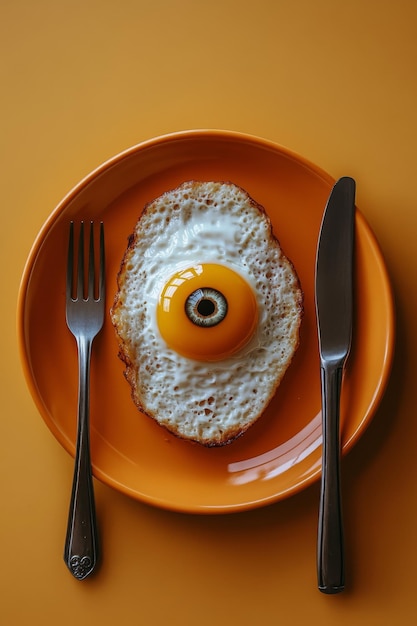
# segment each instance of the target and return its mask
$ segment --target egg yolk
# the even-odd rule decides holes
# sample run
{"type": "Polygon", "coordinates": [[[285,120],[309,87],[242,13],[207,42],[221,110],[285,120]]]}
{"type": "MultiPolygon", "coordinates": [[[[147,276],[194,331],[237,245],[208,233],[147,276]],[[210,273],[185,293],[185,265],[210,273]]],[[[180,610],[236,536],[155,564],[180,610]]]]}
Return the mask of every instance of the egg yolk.
{"type": "Polygon", "coordinates": [[[217,361],[228,357],[244,346],[252,336],[258,321],[257,303],[252,289],[242,276],[225,266],[217,264],[200,264],[181,271],[173,275],[164,287],[160,295],[157,310],[157,321],[160,332],[167,344],[174,350],[185,357],[205,361],[217,361]]]}

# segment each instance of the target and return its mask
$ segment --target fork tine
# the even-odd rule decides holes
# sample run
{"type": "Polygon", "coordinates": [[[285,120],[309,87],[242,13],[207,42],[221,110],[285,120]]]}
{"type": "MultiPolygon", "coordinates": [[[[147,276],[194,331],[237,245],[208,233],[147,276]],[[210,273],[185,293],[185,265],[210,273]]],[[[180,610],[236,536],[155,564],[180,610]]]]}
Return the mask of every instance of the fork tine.
{"type": "Polygon", "coordinates": [[[68,249],[67,270],[66,295],[67,302],[72,298],[73,284],[73,276],[74,254],[74,224],[71,220],[70,229],[68,249]]]}
{"type": "Polygon", "coordinates": [[[80,229],[79,237],[78,258],[78,265],[77,288],[76,299],[82,299],[84,294],[84,222],[81,222],[80,229]]]}
{"type": "Polygon", "coordinates": [[[94,294],[95,288],[94,290],[95,280],[95,271],[94,248],[94,226],[92,220],[90,223],[90,231],[89,254],[88,277],[88,292],[87,299],[91,298],[94,299],[95,293],[94,294]]]}
{"type": "Polygon", "coordinates": [[[100,224],[100,266],[99,285],[98,298],[103,299],[105,295],[105,259],[104,236],[104,225],[102,221],[100,224]]]}

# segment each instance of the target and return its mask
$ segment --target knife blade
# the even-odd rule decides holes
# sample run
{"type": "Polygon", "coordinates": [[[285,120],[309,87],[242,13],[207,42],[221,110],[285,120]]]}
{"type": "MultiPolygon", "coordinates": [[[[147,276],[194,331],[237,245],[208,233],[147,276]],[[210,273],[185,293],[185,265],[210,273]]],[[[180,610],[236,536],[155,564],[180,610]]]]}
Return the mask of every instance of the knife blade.
{"type": "Polygon", "coordinates": [[[344,559],[344,544],[340,476],[341,441],[340,436],[340,397],[344,367],[350,350],[352,330],[353,300],[353,270],[355,203],[356,182],[351,177],[342,177],[334,185],[326,205],[320,231],[316,262],[315,292],[321,373],[322,419],[322,469],[319,512],[317,558],[318,587],[321,592],[329,594],[343,591],[345,584],[344,559]]]}

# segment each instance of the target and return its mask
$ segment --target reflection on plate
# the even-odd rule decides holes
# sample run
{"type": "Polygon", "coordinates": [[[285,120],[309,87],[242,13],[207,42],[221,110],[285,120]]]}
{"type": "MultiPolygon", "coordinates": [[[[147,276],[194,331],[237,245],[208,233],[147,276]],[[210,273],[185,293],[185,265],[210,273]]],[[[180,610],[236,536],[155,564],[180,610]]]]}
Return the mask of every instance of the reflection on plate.
{"type": "MultiPolygon", "coordinates": [[[[305,312],[301,332],[300,347],[278,391],[262,417],[242,438],[221,449],[208,449],[176,439],[134,408],[118,355],[117,343],[109,318],[94,345],[91,378],[91,438],[93,470],[97,478],[128,495],[154,505],[185,512],[214,513],[242,510],[270,503],[292,495],[318,478],[321,464],[320,377],[314,306],[314,274],[317,239],[324,207],[334,181],[329,175],[299,156],[271,142],[238,133],[218,131],[186,131],[144,142],[111,159],[80,182],[52,213],[35,242],[25,268],[19,296],[18,319],[20,350],[27,382],[40,413],[56,439],[74,455],[76,424],[77,384],[76,345],[65,324],[65,270],[69,220],[104,220],[106,231],[108,309],[116,289],[116,277],[126,244],[144,204],[186,180],[229,180],[245,188],[252,197],[266,208],[281,246],[296,268],[304,293],[305,312]]],[[[386,385],[392,358],[394,333],[392,296],[384,262],[375,238],[361,213],[357,210],[356,225],[355,319],[353,343],[345,377],[341,409],[343,451],[347,451],[363,432],[375,412],[386,385]]]]}

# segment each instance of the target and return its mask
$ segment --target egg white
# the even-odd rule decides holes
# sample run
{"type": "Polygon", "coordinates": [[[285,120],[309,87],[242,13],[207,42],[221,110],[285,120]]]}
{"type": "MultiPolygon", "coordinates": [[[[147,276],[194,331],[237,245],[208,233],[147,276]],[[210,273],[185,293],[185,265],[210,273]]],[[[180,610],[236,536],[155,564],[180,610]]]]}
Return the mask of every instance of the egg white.
{"type": "Polygon", "coordinates": [[[270,220],[241,188],[231,184],[213,183],[187,183],[163,195],[146,208],[135,229],[134,243],[128,250],[119,282],[119,291],[112,312],[112,318],[124,349],[135,401],[142,409],[175,434],[208,445],[220,445],[242,433],[260,416],[273,394],[291,360],[298,342],[298,333],[301,317],[301,293],[296,273],[282,252],[276,239],[272,237],[270,220]],[[258,323],[252,339],[238,352],[225,360],[214,362],[197,361],[182,356],[168,346],[159,332],[156,313],[160,294],[169,279],[180,270],[204,263],[222,264],[239,273],[249,284],[255,295],[258,306],[258,323]]]}

